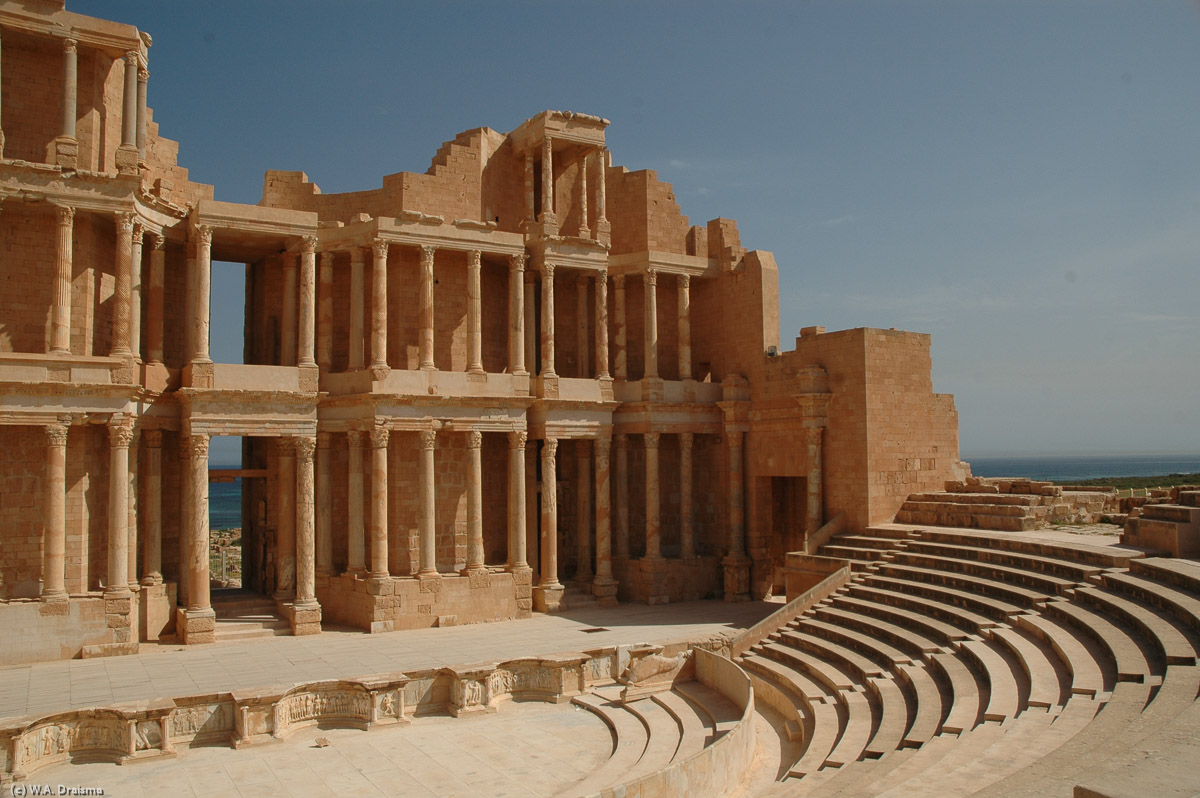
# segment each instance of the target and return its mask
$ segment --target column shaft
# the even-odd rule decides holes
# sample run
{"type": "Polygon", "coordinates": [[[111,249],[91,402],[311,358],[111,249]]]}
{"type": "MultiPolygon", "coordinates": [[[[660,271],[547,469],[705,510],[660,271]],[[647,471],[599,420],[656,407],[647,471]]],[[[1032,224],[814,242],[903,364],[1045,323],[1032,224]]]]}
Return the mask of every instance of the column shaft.
{"type": "Polygon", "coordinates": [[[579,274],[575,280],[577,288],[576,297],[576,324],[578,359],[578,371],[577,376],[585,379],[590,377],[589,360],[589,353],[591,349],[589,337],[589,325],[588,278],[586,274],[579,274]]]}
{"type": "Polygon", "coordinates": [[[606,582],[612,579],[612,568],[611,557],[612,553],[610,495],[610,450],[611,442],[607,437],[595,440],[595,500],[596,582],[606,582]]]}
{"type": "Polygon", "coordinates": [[[606,379],[610,377],[609,368],[608,335],[607,282],[607,269],[602,269],[597,273],[596,280],[595,314],[596,334],[596,373],[598,379],[606,379]]]}
{"type": "Polygon", "coordinates": [[[387,272],[388,243],[384,241],[376,241],[372,246],[373,253],[371,339],[371,367],[382,368],[388,366],[387,355],[387,272]]]}
{"type": "Polygon", "coordinates": [[[436,431],[431,429],[420,432],[421,457],[419,479],[419,504],[418,529],[420,546],[419,569],[419,576],[430,576],[438,574],[436,560],[435,467],[436,431]]]}
{"type": "Polygon", "coordinates": [[[163,360],[164,308],[165,240],[161,234],[151,234],[151,247],[150,270],[147,298],[147,317],[146,346],[148,363],[162,364],[163,360]]]}
{"type": "Polygon", "coordinates": [[[547,436],[542,451],[542,511],[540,544],[541,552],[541,572],[539,586],[553,588],[560,586],[557,574],[558,566],[557,539],[556,463],[557,439],[547,436]]]}
{"type": "Polygon", "coordinates": [[[508,570],[527,568],[526,517],[526,495],[525,450],[527,439],[527,433],[523,431],[509,432],[508,515],[508,570]]]}
{"type": "Polygon", "coordinates": [[[659,433],[647,433],[643,435],[645,447],[645,489],[646,545],[645,558],[650,559],[661,559],[661,538],[659,464],[658,450],[659,442],[659,433]]]}
{"type": "Polygon", "coordinates": [[[108,567],[106,587],[108,592],[128,591],[128,535],[129,449],[133,434],[132,419],[116,417],[108,426],[110,446],[108,528],[108,567]]]}
{"type": "Polygon", "coordinates": [[[597,198],[597,234],[605,233],[604,229],[607,225],[606,212],[606,180],[607,150],[602,147],[597,153],[597,186],[596,190],[597,198]]]}
{"type": "Polygon", "coordinates": [[[63,98],[61,136],[72,139],[76,139],[77,99],[77,41],[73,39],[65,39],[63,43],[63,98]]]}
{"type": "Polygon", "coordinates": [[[56,262],[51,315],[51,337],[49,351],[53,354],[70,354],[71,305],[72,301],[71,290],[73,267],[73,225],[75,210],[69,206],[57,206],[55,210],[57,223],[56,250],[56,262]]]}
{"type": "Polygon", "coordinates": [[[363,451],[366,440],[366,433],[358,430],[352,430],[347,433],[348,449],[348,571],[358,573],[365,571],[364,491],[363,468],[363,451]]]}
{"type": "Polygon", "coordinates": [[[533,158],[532,152],[526,152],[524,158],[524,181],[526,213],[526,219],[530,221],[535,220],[535,196],[533,158]]]}
{"type": "Polygon", "coordinates": [[[372,578],[385,578],[389,575],[388,562],[387,514],[388,486],[388,445],[390,434],[388,428],[376,426],[370,433],[372,454],[371,485],[371,554],[370,573],[372,578]]]}
{"type": "Polygon", "coordinates": [[[626,434],[616,434],[615,439],[616,452],[615,475],[616,487],[615,556],[622,558],[629,558],[629,513],[628,490],[628,438],[626,434]]]}
{"type": "Polygon", "coordinates": [[[143,572],[141,584],[148,586],[162,584],[162,448],[162,431],[155,429],[145,431],[146,450],[144,507],[142,516],[144,520],[143,549],[143,572]]]}
{"type": "Polygon", "coordinates": [[[143,358],[141,317],[142,311],[143,280],[142,276],[144,228],[138,223],[134,228],[132,236],[131,259],[130,341],[133,356],[139,360],[143,358]]]}
{"type": "Polygon", "coordinates": [[[468,544],[466,568],[467,572],[485,571],[485,561],[482,516],[482,464],[481,459],[482,433],[476,430],[468,432],[468,445],[469,465],[467,481],[467,510],[468,544]]]}
{"type": "Polygon", "coordinates": [[[130,51],[125,54],[124,61],[124,88],[122,122],[122,134],[121,147],[136,148],[137,87],[137,75],[140,64],[138,51],[130,51]]]}
{"type": "Polygon", "coordinates": [[[473,250],[468,253],[468,372],[479,374],[484,372],[482,364],[482,334],[481,327],[482,323],[481,282],[481,251],[473,250]]]}
{"type": "Polygon", "coordinates": [[[743,454],[742,431],[727,431],[729,446],[729,461],[728,466],[730,494],[729,498],[730,554],[739,556],[745,554],[744,530],[743,454]]]}
{"type": "Polygon", "coordinates": [[[544,263],[542,273],[542,329],[541,333],[542,356],[541,373],[546,376],[556,376],[555,365],[555,351],[554,330],[555,326],[554,280],[555,265],[548,263],[544,263]]]}
{"type": "Polygon", "coordinates": [[[116,217],[117,238],[116,243],[116,272],[115,279],[112,345],[110,355],[115,356],[128,356],[132,354],[130,343],[131,317],[132,250],[133,240],[134,217],[131,212],[117,212],[116,217]]]}
{"type": "Polygon", "coordinates": [[[147,94],[149,71],[144,67],[139,67],[137,78],[137,100],[136,125],[136,144],[140,158],[144,159],[146,155],[146,147],[148,135],[147,124],[148,120],[147,107],[147,94]]]}
{"type": "Polygon", "coordinates": [[[545,136],[543,140],[542,163],[542,187],[541,208],[543,217],[554,218],[554,194],[552,142],[549,136],[545,136]]]}
{"type": "Polygon", "coordinates": [[[537,475],[538,461],[536,441],[533,446],[526,445],[524,466],[525,470],[525,539],[526,563],[530,568],[535,581],[540,571],[540,562],[538,528],[540,519],[539,504],[539,492],[537,475]]]}
{"type": "Polygon", "coordinates": [[[579,161],[580,171],[579,179],[580,189],[580,220],[579,237],[586,239],[591,238],[591,231],[588,222],[588,168],[590,160],[590,154],[585,156],[579,161]]]}
{"type": "Polygon", "coordinates": [[[295,438],[278,438],[277,443],[279,471],[277,485],[278,494],[277,501],[278,510],[276,534],[276,584],[275,599],[289,602],[295,596],[296,578],[296,459],[295,438]]]}
{"type": "Polygon", "coordinates": [[[139,490],[138,483],[140,467],[140,432],[136,431],[131,440],[128,460],[129,468],[129,476],[127,488],[127,588],[134,592],[139,589],[137,569],[139,530],[138,518],[139,512],[139,490]]]}
{"type": "Polygon", "coordinates": [[[65,587],[65,558],[66,538],[65,527],[66,505],[66,462],[68,426],[55,424],[46,427],[46,476],[44,484],[43,539],[43,588],[41,596],[43,601],[67,600],[67,593],[65,587]]]}
{"type": "Polygon", "coordinates": [[[693,558],[695,554],[693,504],[692,492],[693,476],[693,447],[694,437],[693,433],[688,432],[680,434],[680,504],[681,556],[685,559],[693,558]]]}
{"type": "Polygon", "coordinates": [[[430,246],[421,246],[420,251],[420,322],[421,326],[419,341],[420,369],[436,370],[434,348],[435,312],[434,303],[434,248],[430,246]]]}
{"type": "Polygon", "coordinates": [[[185,260],[185,299],[184,362],[189,363],[195,358],[195,331],[199,299],[197,289],[198,263],[198,232],[189,229],[186,245],[185,260]]]}
{"type": "Polygon", "coordinates": [[[626,295],[624,275],[617,275],[613,276],[614,288],[614,326],[615,332],[614,339],[614,378],[624,380],[628,377],[627,365],[626,295]]]}
{"type": "Polygon", "coordinates": [[[690,277],[686,275],[681,275],[678,281],[678,323],[679,327],[678,336],[679,379],[683,380],[692,379],[691,350],[690,303],[690,277]]]}
{"type": "Polygon", "coordinates": [[[334,253],[330,251],[322,251],[320,257],[317,326],[316,363],[322,370],[330,370],[332,363],[334,314],[333,305],[333,273],[334,253]]]}
{"type": "Polygon", "coordinates": [[[577,550],[576,581],[590,582],[593,577],[591,543],[592,503],[591,498],[591,461],[590,440],[578,439],[574,442],[576,451],[576,516],[577,550]]]}
{"type": "Polygon", "coordinates": [[[350,302],[350,314],[348,340],[348,369],[359,370],[364,367],[364,317],[365,295],[364,272],[364,249],[355,246],[351,251],[350,302]]]}
{"type": "Polygon", "coordinates": [[[211,275],[211,256],[212,228],[206,225],[197,226],[197,248],[195,278],[195,320],[193,330],[193,362],[210,363],[209,346],[211,275]]]}
{"type": "Polygon", "coordinates": [[[317,442],[314,438],[302,437],[295,440],[297,470],[295,487],[296,497],[296,525],[297,529],[296,552],[296,589],[295,602],[296,606],[310,607],[316,604],[315,591],[315,560],[316,556],[314,486],[314,456],[317,442]]]}
{"type": "Polygon", "coordinates": [[[316,488],[316,575],[321,576],[328,576],[332,574],[333,558],[332,523],[332,458],[330,444],[331,433],[320,431],[317,435],[316,488]]]}
{"type": "Polygon", "coordinates": [[[532,374],[539,373],[537,361],[537,351],[538,345],[536,319],[535,285],[536,273],[531,270],[525,273],[524,290],[524,342],[526,371],[532,374]]]}
{"type": "Polygon", "coordinates": [[[190,531],[188,574],[189,587],[187,604],[189,612],[210,610],[210,581],[209,550],[210,546],[208,457],[210,436],[203,434],[190,436],[190,466],[192,509],[189,515],[190,531]]]}
{"type": "Polygon", "coordinates": [[[805,530],[807,535],[813,535],[823,524],[823,473],[822,428],[818,427],[805,428],[809,468],[807,476],[806,519],[805,530]]]}
{"type": "Polygon", "coordinates": [[[648,270],[645,276],[644,283],[645,348],[645,357],[644,378],[655,378],[659,377],[658,363],[657,292],[656,294],[657,276],[657,270],[648,270]]]}
{"type": "Polygon", "coordinates": [[[510,256],[509,288],[510,292],[509,303],[509,327],[510,331],[509,348],[509,359],[510,373],[518,375],[526,374],[525,341],[524,279],[525,254],[510,256]]]}
{"type": "Polygon", "coordinates": [[[178,580],[177,584],[178,602],[185,607],[190,605],[192,530],[192,516],[194,512],[194,496],[192,478],[192,444],[190,435],[179,435],[180,474],[180,518],[177,541],[178,551],[178,580]]]}
{"type": "Polygon", "coordinates": [[[297,281],[297,254],[293,252],[286,252],[281,255],[283,262],[283,276],[280,351],[280,366],[297,366],[297,302],[298,298],[297,281]]]}
{"type": "Polygon", "coordinates": [[[297,364],[301,366],[316,366],[315,353],[316,290],[316,237],[309,236],[303,239],[300,262],[299,333],[299,348],[297,364]]]}

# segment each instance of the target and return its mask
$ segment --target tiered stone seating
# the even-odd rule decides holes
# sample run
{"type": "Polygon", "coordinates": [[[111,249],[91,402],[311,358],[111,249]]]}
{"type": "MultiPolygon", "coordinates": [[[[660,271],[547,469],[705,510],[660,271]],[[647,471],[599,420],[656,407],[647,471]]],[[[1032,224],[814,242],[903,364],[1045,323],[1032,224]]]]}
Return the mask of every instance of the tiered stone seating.
{"type": "Polygon", "coordinates": [[[903,504],[896,517],[897,523],[1014,531],[1031,530],[1036,528],[1039,522],[1047,517],[1053,497],[1036,495],[1006,495],[990,493],[939,492],[911,495],[903,504]]]}
{"type": "MultiPolygon", "coordinates": [[[[756,691],[773,689],[793,707],[801,752],[784,780],[760,796],[1071,795],[1076,783],[1091,784],[1080,795],[1133,795],[1138,785],[1159,783],[1162,764],[1146,751],[1178,756],[1177,767],[1186,769],[1200,750],[1195,730],[1200,722],[1200,565],[1190,561],[1144,557],[1140,551],[1001,536],[964,529],[917,529],[897,523],[834,538],[819,553],[852,560],[851,582],[743,655],[739,662],[756,676],[756,691]]],[[[1200,789],[1199,773],[1182,780],[1194,792],[1200,789]]]]}
{"type": "Polygon", "coordinates": [[[1178,494],[1178,504],[1146,504],[1141,509],[1140,516],[1127,518],[1121,540],[1125,544],[1165,551],[1176,557],[1200,557],[1200,491],[1180,490],[1178,494]]]}

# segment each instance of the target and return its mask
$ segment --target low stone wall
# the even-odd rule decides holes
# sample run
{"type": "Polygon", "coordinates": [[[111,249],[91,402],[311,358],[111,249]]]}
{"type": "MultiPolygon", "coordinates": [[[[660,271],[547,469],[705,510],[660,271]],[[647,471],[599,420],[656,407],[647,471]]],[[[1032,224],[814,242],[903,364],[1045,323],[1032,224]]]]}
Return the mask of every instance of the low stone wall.
{"type": "MultiPolygon", "coordinates": [[[[731,658],[740,656],[783,626],[789,623],[813,605],[821,601],[846,584],[850,580],[851,572],[849,564],[843,559],[799,555],[806,563],[816,560],[820,561],[820,571],[815,573],[824,576],[817,583],[790,600],[781,608],[743,632],[732,642],[731,658]]],[[[787,594],[791,595],[790,586],[787,594]]]]}
{"type": "Polygon", "coordinates": [[[613,564],[614,575],[618,581],[618,600],[658,604],[706,599],[719,594],[723,589],[723,573],[719,557],[704,556],[686,559],[675,557],[648,560],[644,558],[630,559],[615,558],[613,564]]]}
{"type": "Polygon", "coordinates": [[[443,575],[430,578],[398,577],[376,580],[363,576],[345,574],[319,581],[316,590],[324,620],[377,632],[384,632],[447,625],[505,620],[529,616],[529,573],[493,571],[473,576],[443,575]],[[521,602],[522,590],[526,600],[521,602]]]}
{"type": "Polygon", "coordinates": [[[114,629],[109,626],[106,616],[106,603],[100,594],[72,598],[68,601],[44,602],[34,599],[11,600],[0,604],[0,635],[4,641],[0,649],[0,665],[12,665],[80,657],[84,647],[100,646],[115,643],[114,629]]]}

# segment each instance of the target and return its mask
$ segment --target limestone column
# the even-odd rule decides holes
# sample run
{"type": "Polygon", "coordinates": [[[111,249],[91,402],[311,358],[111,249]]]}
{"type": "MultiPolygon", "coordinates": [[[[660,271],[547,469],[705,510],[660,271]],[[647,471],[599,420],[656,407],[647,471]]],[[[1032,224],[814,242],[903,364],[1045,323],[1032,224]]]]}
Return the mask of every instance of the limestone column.
{"type": "Polygon", "coordinates": [[[589,325],[588,278],[586,273],[580,273],[576,278],[577,293],[576,298],[576,321],[578,361],[578,376],[585,379],[590,377],[588,352],[591,348],[589,338],[589,325]]]}
{"type": "Polygon", "coordinates": [[[542,327],[541,334],[542,356],[541,373],[545,376],[552,377],[557,376],[555,370],[554,313],[554,279],[555,265],[550,263],[544,263],[542,273],[542,327]]]}
{"type": "Polygon", "coordinates": [[[526,371],[531,374],[538,373],[537,362],[537,351],[538,343],[537,336],[535,290],[536,273],[531,270],[525,272],[524,287],[524,340],[526,371]]]}
{"type": "MultiPolygon", "coordinates": [[[[537,475],[538,459],[536,441],[533,446],[525,446],[525,540],[526,562],[531,571],[532,579],[537,580],[540,572],[540,562],[538,528],[540,518],[539,505],[539,485],[537,475]]],[[[526,444],[528,439],[522,439],[526,444]]]]}
{"type": "Polygon", "coordinates": [[[694,435],[690,432],[680,433],[680,505],[681,557],[688,560],[695,556],[693,502],[692,495],[693,473],[693,449],[694,435]]]}
{"type": "Polygon", "coordinates": [[[607,281],[608,269],[601,269],[596,276],[596,295],[595,300],[596,316],[596,370],[598,379],[606,379],[610,378],[609,369],[608,337],[607,281]]]}
{"type": "Polygon", "coordinates": [[[199,300],[197,293],[197,285],[198,267],[197,258],[199,246],[198,241],[198,232],[193,229],[189,229],[185,246],[185,303],[184,346],[184,361],[190,363],[195,358],[195,330],[199,300]]]}
{"type": "Polygon", "coordinates": [[[679,379],[687,380],[692,378],[691,351],[690,302],[690,275],[681,275],[678,279],[678,335],[679,379]]]}
{"type": "Polygon", "coordinates": [[[419,341],[420,368],[424,370],[435,370],[434,340],[435,320],[434,293],[434,264],[435,248],[431,246],[420,246],[420,322],[421,326],[419,341]]]}
{"type": "Polygon", "coordinates": [[[481,251],[472,249],[468,254],[468,365],[467,372],[475,374],[483,374],[481,328],[481,251]]]}
{"type": "Polygon", "coordinates": [[[629,558],[629,513],[628,490],[628,436],[622,433],[615,435],[616,455],[615,473],[616,491],[615,555],[620,558],[629,558]]]}
{"type": "MultiPolygon", "coordinates": [[[[5,140],[2,125],[0,125],[0,157],[3,157],[3,149],[5,140]]],[[[2,109],[3,103],[0,99],[0,109],[2,109]]]]}
{"type": "Polygon", "coordinates": [[[141,316],[142,310],[142,272],[144,227],[140,224],[135,224],[132,236],[131,259],[131,291],[130,314],[130,339],[131,347],[134,357],[139,360],[143,359],[141,316]]]}
{"type": "Polygon", "coordinates": [[[348,339],[348,370],[361,370],[364,366],[364,311],[365,299],[364,266],[365,250],[360,247],[353,247],[350,252],[351,264],[350,295],[350,314],[348,339]]]}
{"type": "Polygon", "coordinates": [[[548,136],[544,136],[543,140],[542,163],[542,196],[541,200],[542,220],[551,223],[557,223],[554,206],[552,139],[548,136]]]}
{"type": "Polygon", "coordinates": [[[813,535],[823,524],[823,472],[822,427],[805,427],[805,434],[809,467],[807,474],[806,519],[805,529],[806,535],[813,535]]]}
{"type": "Polygon", "coordinates": [[[145,159],[148,134],[147,125],[148,120],[147,107],[147,93],[149,72],[145,66],[139,66],[137,73],[137,101],[136,124],[136,145],[138,150],[139,158],[145,159]]]}
{"type": "Polygon", "coordinates": [[[611,442],[609,438],[600,438],[595,441],[595,517],[596,575],[593,581],[593,593],[604,602],[609,598],[614,604],[617,584],[612,574],[612,547],[610,499],[610,456],[611,442]]]}
{"type": "Polygon", "coordinates": [[[295,487],[296,495],[296,583],[295,606],[307,608],[315,606],[317,602],[315,596],[315,563],[316,549],[314,492],[314,459],[316,440],[311,437],[300,437],[295,440],[297,470],[295,487]]]}
{"type": "Polygon", "coordinates": [[[627,342],[625,290],[625,284],[624,275],[613,275],[614,291],[614,331],[614,378],[621,380],[627,379],[627,342]]]}
{"type": "Polygon", "coordinates": [[[541,551],[541,571],[539,587],[546,588],[557,588],[561,586],[558,580],[556,477],[556,455],[558,443],[554,437],[546,437],[542,452],[542,516],[540,545],[541,551]]]}
{"type": "Polygon", "coordinates": [[[534,183],[533,152],[526,152],[524,158],[524,180],[526,215],[526,219],[530,221],[535,221],[535,204],[534,183]]]}
{"type": "Polygon", "coordinates": [[[510,373],[517,375],[526,375],[525,344],[524,276],[525,264],[525,254],[510,255],[509,288],[510,292],[509,303],[509,326],[510,330],[509,347],[509,357],[510,373]]]}
{"type": "Polygon", "coordinates": [[[134,214],[127,212],[116,212],[116,274],[115,279],[112,345],[110,355],[116,357],[126,357],[132,354],[130,342],[131,324],[132,249],[133,245],[134,214]]]}
{"type": "Polygon", "coordinates": [[[189,614],[205,612],[211,612],[210,590],[209,555],[210,544],[208,459],[210,436],[205,434],[191,435],[190,456],[192,510],[189,516],[190,524],[188,574],[189,586],[187,604],[189,614]]]}
{"type": "Polygon", "coordinates": [[[576,514],[577,552],[576,581],[581,582],[590,582],[593,577],[591,545],[591,460],[590,441],[583,439],[577,439],[574,444],[577,465],[576,472],[577,485],[576,490],[576,514]]]}
{"type": "Polygon", "coordinates": [[[728,466],[730,495],[729,499],[730,555],[740,557],[745,554],[743,466],[743,431],[727,431],[729,451],[729,461],[728,466]]]}
{"type": "Polygon", "coordinates": [[[51,316],[51,337],[49,349],[50,354],[63,355],[70,353],[71,300],[71,291],[73,264],[73,225],[75,210],[70,206],[55,206],[57,226],[55,272],[51,316]]]}
{"type": "Polygon", "coordinates": [[[316,248],[317,240],[315,236],[305,236],[302,241],[301,255],[299,313],[299,348],[297,365],[309,367],[316,365],[315,354],[316,290],[316,248]]]}
{"type": "Polygon", "coordinates": [[[197,235],[197,248],[195,278],[195,320],[193,328],[193,363],[211,363],[209,345],[211,276],[211,247],[213,231],[209,225],[200,225],[196,227],[197,235]]]}
{"type": "Polygon", "coordinates": [[[418,576],[436,576],[438,572],[436,560],[435,473],[435,455],[437,432],[433,429],[420,431],[421,456],[419,478],[419,502],[418,529],[420,546],[419,569],[418,576]]]}
{"type": "Polygon", "coordinates": [[[647,433],[643,434],[645,449],[645,500],[646,546],[645,559],[661,559],[660,490],[658,462],[659,433],[647,433]]]}
{"type": "Polygon", "coordinates": [[[136,139],[137,105],[137,81],[140,62],[139,54],[135,49],[126,53],[124,59],[124,88],[122,122],[122,133],[121,148],[136,149],[137,145],[136,139]]]}
{"type": "Polygon", "coordinates": [[[281,255],[283,262],[283,274],[280,353],[280,366],[297,366],[297,254],[293,252],[286,252],[281,255]]]}
{"type": "Polygon", "coordinates": [[[157,429],[149,429],[144,432],[146,448],[145,481],[145,498],[143,514],[144,525],[143,546],[143,573],[140,583],[145,586],[152,586],[162,584],[162,511],[162,431],[157,429]]]}
{"type": "Polygon", "coordinates": [[[372,244],[373,258],[372,287],[371,348],[371,368],[376,369],[386,368],[388,364],[387,357],[387,276],[388,242],[377,240],[372,244]]]}
{"type": "Polygon", "coordinates": [[[321,252],[319,273],[320,281],[318,296],[316,360],[318,366],[323,370],[330,370],[332,363],[334,315],[333,304],[333,274],[334,252],[327,250],[321,252]]]}
{"type": "Polygon", "coordinates": [[[194,510],[193,482],[191,477],[193,453],[191,436],[179,435],[180,472],[180,517],[177,540],[178,554],[177,560],[178,568],[177,598],[180,605],[187,607],[190,603],[190,571],[192,540],[192,517],[194,510]]]}
{"type": "Polygon", "coordinates": [[[296,455],[295,438],[277,438],[278,465],[277,498],[278,512],[276,534],[276,587],[275,598],[279,601],[290,601],[295,597],[296,577],[296,522],[297,518],[295,490],[296,486],[296,455]]]}
{"type": "Polygon", "coordinates": [[[317,450],[316,470],[316,527],[315,531],[316,559],[316,576],[327,577],[331,575],[333,567],[332,514],[332,476],[331,433],[319,431],[316,437],[317,450]]]}
{"type": "Polygon", "coordinates": [[[347,432],[348,448],[348,570],[353,573],[361,573],[365,571],[365,557],[363,451],[366,441],[366,432],[358,430],[351,430],[347,432]]]}
{"type": "Polygon", "coordinates": [[[508,570],[528,569],[526,537],[526,477],[525,468],[527,433],[523,431],[509,432],[508,516],[508,570]]]}
{"type": "Polygon", "coordinates": [[[482,434],[479,430],[471,430],[468,434],[468,443],[467,512],[468,541],[466,574],[486,572],[485,563],[482,517],[482,464],[481,460],[482,434]]]}
{"type": "Polygon", "coordinates": [[[602,147],[597,151],[597,221],[596,225],[598,238],[602,238],[610,232],[610,227],[606,215],[606,170],[608,154],[606,148],[602,147]]]}
{"type": "Polygon", "coordinates": [[[387,578],[389,574],[388,565],[387,510],[388,487],[387,483],[388,467],[387,457],[390,432],[387,427],[377,426],[370,431],[370,440],[372,452],[371,487],[371,551],[370,574],[373,579],[387,578]]]}
{"type": "Polygon", "coordinates": [[[106,586],[107,593],[128,591],[128,536],[129,448],[133,435],[133,419],[117,415],[108,424],[110,450],[108,512],[108,566],[106,586]]]}
{"type": "Polygon", "coordinates": [[[63,42],[63,98],[61,136],[65,138],[76,139],[77,99],[77,40],[67,37],[63,42]]]}
{"type": "Polygon", "coordinates": [[[656,287],[657,283],[657,270],[650,269],[646,273],[644,281],[645,349],[645,358],[644,377],[649,379],[658,378],[658,337],[656,287]]]}
{"type": "Polygon", "coordinates": [[[140,449],[141,437],[140,430],[135,428],[131,440],[129,454],[129,476],[127,488],[127,586],[129,590],[136,592],[139,588],[137,569],[139,529],[138,519],[139,509],[138,503],[139,491],[138,485],[140,466],[140,449]]]}
{"type": "Polygon", "coordinates": [[[151,246],[150,269],[147,294],[147,310],[146,353],[148,362],[158,364],[163,362],[165,248],[164,235],[151,233],[151,246]]]}
{"type": "Polygon", "coordinates": [[[591,238],[591,231],[588,224],[588,168],[591,154],[583,156],[580,161],[580,220],[579,237],[586,239],[591,238]]]}
{"type": "Polygon", "coordinates": [[[43,539],[43,586],[41,601],[65,601],[68,597],[65,587],[66,509],[66,452],[69,426],[60,424],[52,424],[45,427],[47,447],[46,452],[46,479],[44,484],[43,539]]]}

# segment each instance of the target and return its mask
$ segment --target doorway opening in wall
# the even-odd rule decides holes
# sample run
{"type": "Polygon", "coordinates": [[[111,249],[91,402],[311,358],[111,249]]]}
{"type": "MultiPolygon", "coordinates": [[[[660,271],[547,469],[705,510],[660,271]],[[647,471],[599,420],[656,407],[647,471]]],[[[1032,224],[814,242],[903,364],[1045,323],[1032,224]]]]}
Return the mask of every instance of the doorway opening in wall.
{"type": "Polygon", "coordinates": [[[247,266],[243,263],[213,261],[211,272],[210,331],[210,355],[215,363],[241,364],[245,362],[246,341],[245,314],[247,295],[247,266]]]}
{"type": "Polygon", "coordinates": [[[243,581],[243,535],[247,525],[244,511],[243,490],[244,480],[242,450],[242,439],[238,437],[222,436],[213,438],[210,445],[209,496],[209,525],[210,529],[209,574],[214,588],[241,588],[243,581]]]}

